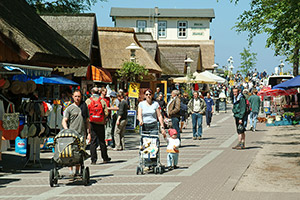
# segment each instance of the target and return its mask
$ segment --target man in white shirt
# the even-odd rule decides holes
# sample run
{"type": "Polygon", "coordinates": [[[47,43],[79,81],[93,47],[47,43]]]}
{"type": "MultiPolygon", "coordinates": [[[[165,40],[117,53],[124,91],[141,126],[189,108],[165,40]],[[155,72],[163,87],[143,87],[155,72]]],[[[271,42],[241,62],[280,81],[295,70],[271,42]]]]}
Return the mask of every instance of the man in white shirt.
{"type": "Polygon", "coordinates": [[[195,139],[201,140],[202,138],[202,128],[203,114],[205,114],[206,110],[206,105],[205,101],[201,98],[200,99],[198,93],[196,90],[193,94],[193,98],[189,101],[188,106],[188,111],[191,115],[192,114],[193,135],[193,140],[197,140],[195,139]],[[197,128],[197,123],[198,125],[198,131],[197,128]]]}

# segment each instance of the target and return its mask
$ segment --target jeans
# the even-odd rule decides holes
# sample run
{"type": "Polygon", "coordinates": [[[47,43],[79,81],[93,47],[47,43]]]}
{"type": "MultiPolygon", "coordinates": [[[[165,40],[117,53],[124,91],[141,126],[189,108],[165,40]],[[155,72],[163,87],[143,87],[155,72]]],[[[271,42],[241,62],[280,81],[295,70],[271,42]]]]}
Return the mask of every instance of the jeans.
{"type": "Polygon", "coordinates": [[[167,163],[168,165],[167,164],[168,167],[175,166],[178,164],[178,153],[168,153],[167,158],[167,163]],[[173,164],[174,162],[174,166],[173,164]]]}
{"type": "Polygon", "coordinates": [[[192,116],[193,133],[193,137],[197,137],[202,136],[202,125],[203,115],[199,113],[193,113],[192,116]],[[197,129],[197,123],[198,125],[198,132],[197,129]]]}
{"type": "Polygon", "coordinates": [[[257,112],[251,112],[250,115],[250,127],[253,127],[254,131],[256,128],[258,114],[257,112]]]}
{"type": "Polygon", "coordinates": [[[179,124],[180,118],[178,117],[172,117],[171,119],[172,123],[172,127],[177,131],[177,136],[179,140],[180,138],[180,131],[179,124]]]}
{"type": "Polygon", "coordinates": [[[212,112],[210,111],[206,111],[206,121],[207,125],[210,125],[211,123],[212,116],[212,112]]]}

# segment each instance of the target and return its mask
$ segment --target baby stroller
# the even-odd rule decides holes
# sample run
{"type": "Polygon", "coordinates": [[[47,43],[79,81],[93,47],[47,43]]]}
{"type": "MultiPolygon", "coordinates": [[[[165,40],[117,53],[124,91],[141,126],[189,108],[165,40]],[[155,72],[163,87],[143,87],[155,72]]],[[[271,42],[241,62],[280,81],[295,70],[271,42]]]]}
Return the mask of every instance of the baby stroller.
{"type": "Polygon", "coordinates": [[[139,154],[139,164],[137,167],[136,173],[137,175],[142,174],[142,176],[145,172],[144,168],[148,168],[150,172],[152,169],[155,174],[163,174],[165,171],[165,166],[163,166],[160,162],[160,142],[158,132],[152,131],[143,131],[141,126],[141,131],[140,149],[139,154]]]}
{"type": "Polygon", "coordinates": [[[54,139],[54,143],[55,151],[52,161],[54,162],[54,168],[50,170],[49,178],[51,187],[58,183],[59,175],[58,169],[65,167],[71,167],[80,164],[80,172],[79,176],[82,180],[84,185],[88,185],[90,178],[89,168],[84,166],[84,160],[88,158],[88,154],[86,153],[80,140],[81,137],[75,130],[67,129],[59,132],[54,139]]]}

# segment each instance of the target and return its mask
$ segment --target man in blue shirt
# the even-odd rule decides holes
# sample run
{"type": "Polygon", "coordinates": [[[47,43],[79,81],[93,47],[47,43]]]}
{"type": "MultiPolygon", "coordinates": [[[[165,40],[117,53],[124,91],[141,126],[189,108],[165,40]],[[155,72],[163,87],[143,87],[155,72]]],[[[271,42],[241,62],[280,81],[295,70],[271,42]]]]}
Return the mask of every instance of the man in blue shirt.
{"type": "Polygon", "coordinates": [[[214,111],[213,106],[214,106],[214,102],[210,95],[209,91],[207,94],[207,97],[205,98],[204,99],[206,103],[207,107],[206,105],[206,119],[207,127],[210,127],[212,116],[212,115],[214,111]]]}

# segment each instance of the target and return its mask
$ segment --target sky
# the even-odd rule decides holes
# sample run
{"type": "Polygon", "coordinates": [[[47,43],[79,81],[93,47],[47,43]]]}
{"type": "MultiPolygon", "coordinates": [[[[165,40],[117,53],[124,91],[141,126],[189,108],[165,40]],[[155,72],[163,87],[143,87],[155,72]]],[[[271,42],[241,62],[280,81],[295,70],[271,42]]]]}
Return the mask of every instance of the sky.
{"type": "MultiPolygon", "coordinates": [[[[228,57],[232,56],[234,61],[233,65],[234,67],[233,71],[236,72],[241,63],[240,54],[243,50],[243,49],[248,47],[247,36],[246,32],[239,34],[232,28],[235,24],[239,15],[245,10],[249,10],[250,6],[250,0],[242,0],[236,5],[228,0],[209,0],[108,0],[105,2],[99,2],[92,6],[91,12],[96,13],[98,26],[102,26],[113,27],[114,25],[110,16],[111,7],[145,8],[152,8],[156,7],[163,8],[168,8],[201,9],[210,8],[214,9],[215,15],[215,19],[212,20],[211,27],[211,32],[212,40],[215,40],[215,63],[217,63],[221,66],[228,66],[228,57]]],[[[257,59],[255,67],[259,72],[265,70],[270,74],[274,72],[274,68],[280,64],[280,60],[286,58],[282,57],[275,57],[272,49],[265,47],[266,43],[267,35],[260,35],[254,38],[254,42],[250,49],[251,53],[257,53],[257,59]]],[[[284,71],[292,70],[291,64],[284,62],[284,71]]]]}

